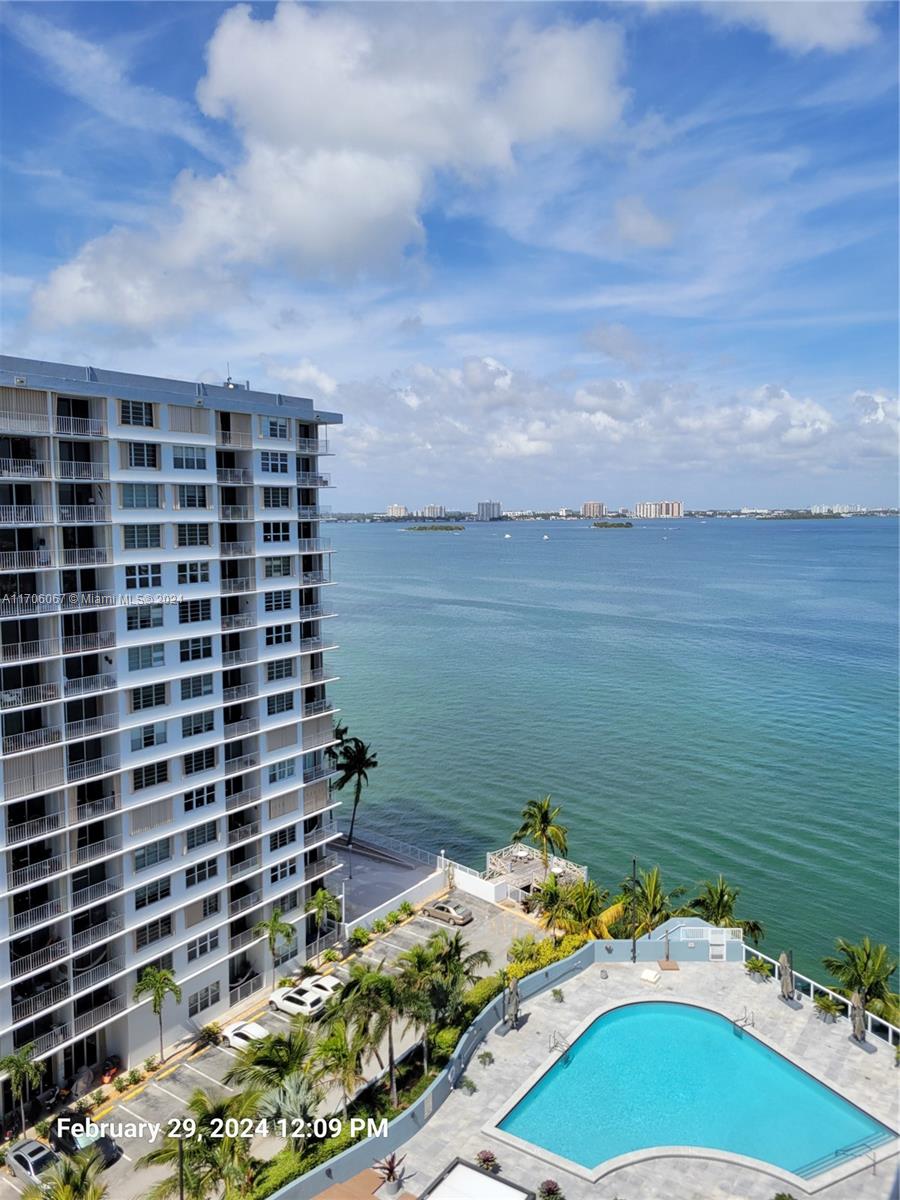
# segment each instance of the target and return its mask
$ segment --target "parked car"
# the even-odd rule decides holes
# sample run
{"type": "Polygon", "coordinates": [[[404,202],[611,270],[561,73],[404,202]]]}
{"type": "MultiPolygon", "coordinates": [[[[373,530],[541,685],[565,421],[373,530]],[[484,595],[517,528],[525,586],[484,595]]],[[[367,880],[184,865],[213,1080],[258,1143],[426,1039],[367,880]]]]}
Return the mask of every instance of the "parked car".
{"type": "Polygon", "coordinates": [[[77,1126],[84,1124],[84,1117],[71,1110],[63,1110],[55,1118],[48,1135],[48,1139],[52,1148],[57,1151],[72,1156],[91,1147],[101,1157],[104,1167],[109,1167],[121,1157],[123,1151],[112,1138],[98,1134],[74,1134],[71,1129],[72,1122],[77,1126]]]}
{"type": "Polygon", "coordinates": [[[258,1023],[252,1022],[238,1022],[225,1027],[222,1031],[222,1040],[226,1045],[238,1050],[244,1049],[257,1040],[270,1036],[270,1032],[258,1023]]]}
{"type": "Polygon", "coordinates": [[[27,1185],[40,1185],[41,1176],[59,1161],[59,1156],[45,1145],[33,1139],[29,1139],[18,1143],[6,1152],[6,1165],[11,1175],[27,1185]]]}
{"type": "Polygon", "coordinates": [[[300,981],[299,987],[311,993],[322,995],[326,1001],[337,993],[342,987],[341,980],[334,976],[327,976],[315,974],[300,981]]]}
{"type": "Polygon", "coordinates": [[[312,1018],[320,1015],[325,1006],[326,998],[322,993],[314,990],[307,990],[303,984],[294,987],[277,989],[270,998],[269,1006],[272,1010],[279,1011],[291,1016],[302,1016],[312,1018]]]}
{"type": "Polygon", "coordinates": [[[426,915],[449,924],[461,926],[470,923],[473,919],[472,911],[460,904],[447,901],[438,901],[423,907],[422,912],[426,915]]]}

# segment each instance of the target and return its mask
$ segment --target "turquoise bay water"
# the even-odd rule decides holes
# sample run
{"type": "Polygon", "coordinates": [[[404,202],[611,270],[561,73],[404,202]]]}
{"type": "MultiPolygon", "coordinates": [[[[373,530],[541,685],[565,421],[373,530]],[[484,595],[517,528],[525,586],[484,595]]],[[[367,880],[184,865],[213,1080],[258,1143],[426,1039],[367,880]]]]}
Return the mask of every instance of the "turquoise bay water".
{"type": "Polygon", "coordinates": [[[839,934],[854,940],[866,933],[897,948],[896,864],[897,844],[897,522],[875,518],[815,522],[701,521],[644,522],[629,530],[592,530],[587,522],[472,524],[461,535],[404,533],[397,525],[329,525],[336,549],[337,666],[343,677],[334,690],[352,731],[374,745],[380,762],[360,809],[360,833],[369,824],[483,868],[485,850],[508,842],[525,800],[547,792],[562,805],[573,859],[587,864],[600,885],[616,890],[635,853],[644,868],[660,863],[666,883],[689,887],[719,872],[742,888],[738,912],[764,921],[769,953],[793,947],[797,969],[823,974],[818,962],[839,934]]]}
{"type": "Polygon", "coordinates": [[[590,1169],[619,1155],[656,1146],[700,1146],[752,1157],[800,1174],[821,1158],[867,1138],[874,1146],[890,1139],[889,1130],[721,1016],[688,1005],[648,1002],[617,1009],[598,1018],[499,1124],[503,1130],[590,1169]]]}

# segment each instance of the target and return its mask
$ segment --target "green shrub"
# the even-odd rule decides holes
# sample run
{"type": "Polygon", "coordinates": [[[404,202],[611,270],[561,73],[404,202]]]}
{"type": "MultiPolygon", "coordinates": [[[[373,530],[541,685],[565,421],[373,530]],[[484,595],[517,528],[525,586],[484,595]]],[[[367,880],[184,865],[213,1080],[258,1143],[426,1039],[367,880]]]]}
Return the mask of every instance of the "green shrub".
{"type": "Polygon", "coordinates": [[[503,991],[504,985],[503,979],[498,973],[481,979],[464,993],[463,1002],[468,1023],[475,1019],[485,1006],[503,991]]]}
{"type": "Polygon", "coordinates": [[[94,1107],[98,1107],[105,1101],[105,1092],[101,1089],[97,1089],[91,1094],[90,1099],[94,1107]]]}
{"type": "Polygon", "coordinates": [[[769,962],[759,957],[751,957],[746,960],[745,965],[746,970],[751,976],[755,975],[761,979],[766,980],[771,976],[773,968],[769,962]]]}
{"type": "Polygon", "coordinates": [[[440,1063],[445,1063],[451,1056],[462,1034],[462,1030],[454,1025],[438,1029],[433,1035],[431,1041],[434,1059],[440,1063]]]}
{"type": "Polygon", "coordinates": [[[128,1088],[129,1084],[126,1076],[120,1075],[113,1080],[113,1086],[117,1093],[121,1094],[123,1092],[128,1088]]]}
{"type": "Polygon", "coordinates": [[[6,1163],[6,1157],[7,1151],[5,1147],[0,1150],[0,1166],[4,1166],[6,1163]]]}
{"type": "Polygon", "coordinates": [[[477,1092],[477,1085],[469,1077],[464,1075],[460,1081],[459,1086],[467,1095],[471,1095],[477,1092]]]}
{"type": "Polygon", "coordinates": [[[51,1125],[50,1121],[46,1119],[41,1119],[35,1123],[35,1130],[39,1138],[46,1139],[50,1131],[51,1125]]]}
{"type": "Polygon", "coordinates": [[[266,1164],[249,1195],[249,1200],[261,1200],[274,1194],[309,1169],[302,1155],[288,1147],[278,1153],[266,1164]]]}
{"type": "Polygon", "coordinates": [[[411,902],[407,901],[403,901],[399,906],[398,910],[403,918],[407,918],[412,916],[414,912],[414,908],[411,902]]]}
{"type": "Polygon", "coordinates": [[[213,1021],[202,1026],[199,1031],[197,1040],[199,1045],[204,1046],[216,1046],[220,1044],[222,1037],[222,1028],[220,1023],[213,1021]]]}
{"type": "Polygon", "coordinates": [[[389,928],[390,927],[396,925],[403,919],[399,910],[394,910],[386,914],[385,921],[389,928]]]}
{"type": "Polygon", "coordinates": [[[324,952],[322,956],[323,962],[332,963],[340,960],[341,955],[337,949],[333,947],[331,947],[324,952]]]}
{"type": "MultiPolygon", "coordinates": [[[[79,1115],[84,1115],[89,1114],[93,1106],[91,1099],[88,1097],[83,1097],[74,1103],[73,1110],[79,1115]]],[[[116,1080],[116,1084],[120,1081],[116,1080]]]]}
{"type": "Polygon", "coordinates": [[[821,1016],[833,1020],[845,1014],[845,1006],[840,1003],[836,998],[826,993],[819,993],[814,1000],[814,1006],[821,1016]]]}
{"type": "Polygon", "coordinates": [[[372,922],[371,928],[373,933],[378,934],[385,932],[388,927],[386,920],[382,918],[379,918],[372,922]]]}
{"type": "Polygon", "coordinates": [[[370,941],[371,935],[369,931],[362,926],[358,926],[352,932],[350,936],[350,942],[353,947],[358,948],[364,947],[370,941]]]}
{"type": "Polygon", "coordinates": [[[477,1060],[483,1067],[487,1067],[493,1064],[495,1060],[493,1053],[488,1050],[480,1052],[477,1056],[477,1060]]]}
{"type": "Polygon", "coordinates": [[[141,1082],[143,1076],[141,1071],[137,1068],[132,1068],[127,1074],[126,1078],[127,1082],[130,1086],[134,1086],[141,1082]]]}
{"type": "Polygon", "coordinates": [[[551,995],[553,1000],[558,1003],[564,1003],[564,994],[561,988],[552,988],[551,995]]]}
{"type": "Polygon", "coordinates": [[[143,1064],[143,1068],[146,1073],[151,1073],[157,1068],[157,1058],[154,1054],[144,1060],[143,1064]]]}
{"type": "Polygon", "coordinates": [[[556,944],[550,936],[537,942],[529,956],[527,946],[517,949],[517,958],[506,969],[506,977],[521,979],[534,972],[545,969],[554,963],[566,958],[582,947],[589,939],[586,934],[567,934],[556,944]]]}

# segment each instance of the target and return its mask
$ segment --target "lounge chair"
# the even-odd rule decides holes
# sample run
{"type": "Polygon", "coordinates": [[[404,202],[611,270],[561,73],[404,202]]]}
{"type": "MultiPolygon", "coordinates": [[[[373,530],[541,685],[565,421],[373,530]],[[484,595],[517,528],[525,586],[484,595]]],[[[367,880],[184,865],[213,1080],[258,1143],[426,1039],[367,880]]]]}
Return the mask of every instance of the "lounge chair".
{"type": "Polygon", "coordinates": [[[660,972],[654,969],[648,968],[641,973],[641,981],[651,985],[657,985],[661,977],[660,972]]]}

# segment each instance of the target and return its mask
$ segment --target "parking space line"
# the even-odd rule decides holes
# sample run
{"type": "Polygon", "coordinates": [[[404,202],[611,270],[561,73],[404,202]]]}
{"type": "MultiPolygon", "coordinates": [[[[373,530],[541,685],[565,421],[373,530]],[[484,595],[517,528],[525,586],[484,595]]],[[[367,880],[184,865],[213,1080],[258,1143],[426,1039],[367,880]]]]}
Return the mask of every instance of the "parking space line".
{"type": "Polygon", "coordinates": [[[269,1014],[266,1014],[285,1023],[290,1025],[291,1021],[287,1016],[276,1010],[270,1010],[269,1014]]]}
{"type": "Polygon", "coordinates": [[[222,1081],[202,1071],[188,1063],[182,1064],[185,1068],[198,1074],[205,1079],[221,1087],[230,1092],[236,1091],[235,1089],[226,1084],[222,1081]]]}
{"type": "Polygon", "coordinates": [[[8,1177],[3,1180],[19,1194],[24,1195],[24,1190],[19,1186],[18,1181],[11,1177],[8,1177]]]}
{"type": "Polygon", "coordinates": [[[120,1103],[118,1106],[125,1112],[139,1121],[143,1121],[145,1119],[124,1104],[120,1103]]]}
{"type": "Polygon", "coordinates": [[[121,1156],[129,1162],[135,1161],[120,1147],[121,1152],[121,1156]]]}
{"type": "Polygon", "coordinates": [[[218,1045],[217,1049],[229,1056],[235,1058],[239,1057],[237,1053],[229,1047],[223,1043],[218,1045]]]}
{"type": "Polygon", "coordinates": [[[185,1099],[163,1087],[157,1080],[152,1080],[155,1087],[162,1091],[171,1098],[177,1101],[181,1107],[185,1107],[185,1099]]]}

